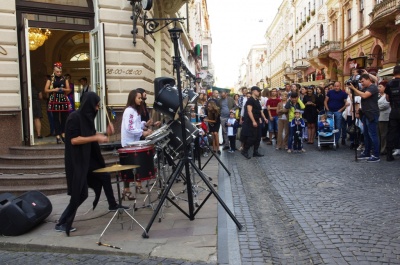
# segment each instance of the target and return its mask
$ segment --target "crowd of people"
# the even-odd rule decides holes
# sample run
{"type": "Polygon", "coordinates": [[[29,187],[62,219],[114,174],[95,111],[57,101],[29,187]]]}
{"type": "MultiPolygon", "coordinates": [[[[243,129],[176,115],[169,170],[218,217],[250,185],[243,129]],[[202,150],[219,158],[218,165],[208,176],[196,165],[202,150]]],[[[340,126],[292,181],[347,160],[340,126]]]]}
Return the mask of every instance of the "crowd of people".
{"type": "Polygon", "coordinates": [[[358,159],[370,162],[379,162],[381,155],[386,155],[387,161],[393,161],[395,155],[400,155],[399,140],[400,126],[399,122],[400,116],[400,66],[395,66],[393,72],[393,79],[389,82],[369,73],[364,69],[354,69],[350,78],[343,84],[337,81],[327,84],[321,83],[316,86],[302,86],[298,84],[286,84],[284,88],[261,89],[256,86],[250,88],[242,87],[237,94],[231,96],[225,91],[213,91],[209,99],[205,93],[201,94],[197,102],[197,107],[203,107],[207,116],[204,120],[207,124],[211,137],[212,149],[220,155],[218,128],[222,126],[223,149],[233,153],[237,147],[231,139],[234,134],[241,143],[239,150],[244,157],[250,159],[249,150],[253,146],[253,156],[264,156],[259,151],[260,142],[264,142],[268,145],[275,145],[275,150],[285,150],[289,153],[297,152],[304,153],[306,149],[303,143],[312,146],[316,138],[333,135],[336,148],[345,148],[356,149],[360,152],[358,159]],[[320,123],[321,116],[324,120],[325,126],[320,123]],[[232,122],[231,118],[235,118],[236,122],[232,122]]]}

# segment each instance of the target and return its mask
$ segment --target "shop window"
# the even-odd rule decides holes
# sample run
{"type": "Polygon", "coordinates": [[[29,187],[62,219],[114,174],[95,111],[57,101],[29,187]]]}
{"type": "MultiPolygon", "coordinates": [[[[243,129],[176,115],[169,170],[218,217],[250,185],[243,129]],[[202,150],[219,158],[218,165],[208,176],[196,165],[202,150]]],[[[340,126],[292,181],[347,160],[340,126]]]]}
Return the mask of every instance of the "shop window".
{"type": "Polygon", "coordinates": [[[87,0],[20,0],[23,2],[35,2],[49,4],[65,5],[70,6],[88,7],[88,5],[87,0]]]}

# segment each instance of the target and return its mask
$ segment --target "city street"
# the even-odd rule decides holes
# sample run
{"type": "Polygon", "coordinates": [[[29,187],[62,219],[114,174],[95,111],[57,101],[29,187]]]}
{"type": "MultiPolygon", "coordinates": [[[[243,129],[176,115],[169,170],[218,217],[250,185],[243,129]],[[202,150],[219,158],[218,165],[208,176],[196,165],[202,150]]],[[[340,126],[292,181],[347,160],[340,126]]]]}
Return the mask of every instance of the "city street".
{"type": "Polygon", "coordinates": [[[400,209],[399,202],[400,198],[399,179],[400,159],[391,163],[385,161],[385,156],[380,163],[354,162],[354,151],[342,146],[336,152],[329,148],[318,152],[315,146],[305,145],[307,152],[303,154],[289,154],[282,150],[276,151],[274,147],[261,144],[265,157],[246,159],[238,152],[228,159],[230,166],[238,173],[232,181],[236,187],[235,196],[236,208],[242,209],[242,215],[237,217],[244,221],[247,227],[254,225],[254,233],[257,237],[258,243],[249,236],[249,231],[239,232],[242,264],[251,264],[255,255],[258,262],[261,252],[265,264],[400,264],[400,209]],[[244,201],[243,192],[247,198],[247,205],[243,206],[239,203],[244,201]]]}
{"type": "MultiPolygon", "coordinates": [[[[400,187],[399,180],[400,158],[390,163],[385,161],[385,156],[380,163],[354,162],[354,152],[343,145],[336,151],[328,148],[318,151],[315,145],[305,145],[307,152],[302,154],[289,154],[282,150],[278,151],[272,146],[262,143],[260,150],[266,156],[259,158],[246,159],[238,152],[233,154],[223,151],[221,159],[232,173],[229,177],[221,166],[219,170],[219,178],[230,178],[231,191],[224,191],[219,179],[219,189],[229,207],[233,205],[234,214],[244,227],[240,232],[222,209],[218,213],[218,264],[400,264],[400,205],[400,187]],[[220,226],[222,218],[227,220],[234,232],[228,235],[226,242],[221,242],[224,227],[220,226]],[[237,240],[228,239],[234,235],[237,240]],[[231,198],[226,197],[231,193],[231,198]]],[[[86,254],[28,253],[0,252],[0,260],[2,264],[97,264],[101,262],[105,264],[209,264],[204,262],[197,262],[160,258],[145,259],[141,257],[86,254]]]]}

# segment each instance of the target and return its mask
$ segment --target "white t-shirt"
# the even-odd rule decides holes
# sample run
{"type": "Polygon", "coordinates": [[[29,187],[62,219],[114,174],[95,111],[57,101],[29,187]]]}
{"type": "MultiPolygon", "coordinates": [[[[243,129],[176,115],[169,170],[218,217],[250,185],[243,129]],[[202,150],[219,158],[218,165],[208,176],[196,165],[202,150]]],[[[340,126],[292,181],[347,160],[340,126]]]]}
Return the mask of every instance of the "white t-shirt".
{"type": "Polygon", "coordinates": [[[228,121],[226,122],[231,124],[231,126],[227,127],[227,135],[229,136],[233,136],[234,129],[232,125],[236,122],[236,119],[232,119],[230,118],[227,120],[228,121]]]}
{"type": "Polygon", "coordinates": [[[141,118],[140,114],[139,116],[136,110],[131,107],[127,107],[129,108],[126,108],[123,114],[121,125],[121,143],[122,147],[126,147],[130,143],[137,141],[139,141],[143,133],[143,129],[145,125],[145,124],[144,120],[142,123],[141,118]]]}

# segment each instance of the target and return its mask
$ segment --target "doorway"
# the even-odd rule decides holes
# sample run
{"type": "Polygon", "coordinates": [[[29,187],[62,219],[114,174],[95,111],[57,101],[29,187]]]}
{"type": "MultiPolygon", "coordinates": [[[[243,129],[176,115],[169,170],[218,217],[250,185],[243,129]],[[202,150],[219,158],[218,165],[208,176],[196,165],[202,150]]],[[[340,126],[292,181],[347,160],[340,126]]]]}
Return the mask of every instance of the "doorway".
{"type": "MultiPolygon", "coordinates": [[[[28,70],[31,76],[32,84],[31,90],[33,99],[35,91],[32,87],[36,87],[37,91],[42,91],[43,100],[40,100],[42,118],[40,119],[41,127],[40,133],[43,138],[38,138],[38,134],[36,129],[37,121],[33,122],[34,126],[32,144],[36,145],[43,144],[52,144],[56,143],[52,118],[52,113],[47,112],[47,102],[48,96],[44,91],[45,84],[52,72],[54,62],[61,62],[62,66],[63,76],[70,75],[70,82],[71,92],[68,96],[73,104],[73,108],[79,107],[79,99],[82,86],[79,80],[84,77],[90,82],[90,36],[88,32],[83,32],[59,30],[45,29],[50,33],[48,38],[43,45],[34,50],[29,50],[30,66],[28,70]]],[[[32,111],[29,115],[33,115],[32,111]]]]}

